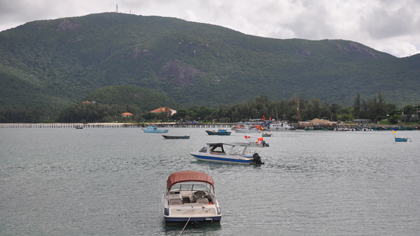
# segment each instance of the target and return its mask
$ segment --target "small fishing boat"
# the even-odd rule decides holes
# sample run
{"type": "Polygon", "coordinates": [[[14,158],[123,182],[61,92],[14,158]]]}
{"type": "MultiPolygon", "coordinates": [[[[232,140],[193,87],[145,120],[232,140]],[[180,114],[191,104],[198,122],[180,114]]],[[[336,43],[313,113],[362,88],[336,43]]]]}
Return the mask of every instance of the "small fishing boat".
{"type": "Polygon", "coordinates": [[[265,164],[261,161],[261,157],[255,151],[247,148],[254,146],[248,142],[233,142],[231,143],[208,143],[201,147],[199,151],[190,153],[193,156],[198,160],[202,161],[217,162],[235,164],[265,164]]]}
{"type": "Polygon", "coordinates": [[[144,133],[166,133],[169,131],[167,130],[160,130],[155,126],[149,126],[145,128],[143,128],[144,133]]]}
{"type": "Polygon", "coordinates": [[[263,132],[262,137],[271,137],[271,134],[269,133],[264,133],[263,132]]]}
{"type": "Polygon", "coordinates": [[[395,142],[407,142],[409,139],[411,143],[411,139],[410,138],[402,137],[393,137],[395,138],[395,142]]]}
{"type": "MultiPolygon", "coordinates": [[[[408,142],[406,141],[410,139],[409,138],[403,137],[397,137],[396,135],[397,131],[394,127],[392,130],[394,132],[394,136],[395,142],[408,142]]],[[[411,140],[410,141],[411,143],[411,140]]]]}
{"type": "Polygon", "coordinates": [[[83,126],[79,125],[75,126],[76,129],[83,129],[83,126]]]}
{"type": "Polygon", "coordinates": [[[161,135],[166,139],[189,139],[190,136],[185,135],[183,136],[175,136],[161,135]]]}
{"type": "Polygon", "coordinates": [[[229,135],[232,133],[230,132],[229,132],[225,129],[218,129],[220,130],[215,131],[217,130],[209,131],[211,130],[206,130],[207,134],[210,135],[229,135]]]}
{"type": "Polygon", "coordinates": [[[196,171],[179,171],[171,174],[167,180],[167,191],[163,194],[161,202],[162,208],[162,212],[166,223],[183,223],[188,222],[192,223],[207,222],[220,222],[222,215],[220,207],[215,194],[214,182],[211,176],[205,173],[196,171]]]}
{"type": "Polygon", "coordinates": [[[407,142],[408,138],[400,137],[395,137],[395,142],[407,142]]]}

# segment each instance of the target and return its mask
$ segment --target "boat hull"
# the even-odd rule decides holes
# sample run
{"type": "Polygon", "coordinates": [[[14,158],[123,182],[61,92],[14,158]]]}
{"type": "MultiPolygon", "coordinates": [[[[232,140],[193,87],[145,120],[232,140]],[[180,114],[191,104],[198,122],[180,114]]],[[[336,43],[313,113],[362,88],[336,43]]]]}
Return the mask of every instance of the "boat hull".
{"type": "Polygon", "coordinates": [[[219,135],[226,136],[231,134],[231,132],[228,132],[224,130],[225,131],[212,131],[206,130],[206,133],[209,135],[219,135]]]}
{"type": "Polygon", "coordinates": [[[260,131],[256,129],[238,129],[240,130],[235,130],[236,133],[259,133],[260,131]]]}
{"type": "Polygon", "coordinates": [[[219,156],[215,155],[203,155],[191,153],[191,155],[195,157],[196,159],[201,161],[216,162],[222,163],[237,164],[253,164],[254,161],[252,157],[250,156],[243,156],[246,158],[250,158],[248,159],[243,159],[224,157],[219,156]]]}
{"type": "Polygon", "coordinates": [[[144,133],[168,133],[168,130],[149,130],[143,129],[144,133]]]}
{"type": "Polygon", "coordinates": [[[144,133],[168,133],[169,130],[160,130],[155,126],[148,126],[147,128],[143,128],[144,133]]]}
{"type": "Polygon", "coordinates": [[[395,138],[395,142],[407,142],[407,138],[395,138]]]}
{"type": "Polygon", "coordinates": [[[221,216],[213,217],[175,217],[169,217],[165,216],[165,222],[168,223],[176,223],[187,222],[189,219],[189,222],[207,222],[218,223],[220,222],[222,217],[221,216]]]}
{"type": "Polygon", "coordinates": [[[190,136],[185,136],[187,135],[183,136],[173,136],[161,135],[166,139],[189,139],[190,136]]]}
{"type": "Polygon", "coordinates": [[[227,136],[231,134],[232,133],[214,133],[208,132],[208,135],[212,135],[227,136]]]}

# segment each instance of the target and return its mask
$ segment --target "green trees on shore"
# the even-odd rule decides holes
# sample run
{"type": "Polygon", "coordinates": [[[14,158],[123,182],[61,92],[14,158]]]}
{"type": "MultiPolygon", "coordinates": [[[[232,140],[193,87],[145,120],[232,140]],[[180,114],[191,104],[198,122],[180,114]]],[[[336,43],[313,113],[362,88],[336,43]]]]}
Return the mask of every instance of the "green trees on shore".
{"type": "Polygon", "coordinates": [[[20,107],[0,107],[0,122],[5,123],[25,123],[44,122],[47,120],[52,122],[143,122],[160,120],[161,121],[191,121],[214,122],[236,122],[265,117],[266,119],[287,120],[292,123],[319,118],[335,121],[351,121],[355,119],[369,119],[372,121],[377,121],[385,119],[392,123],[396,123],[400,120],[406,122],[410,121],[418,122],[418,114],[419,106],[407,105],[400,109],[395,105],[390,103],[386,103],[381,92],[378,92],[377,96],[366,100],[358,92],[351,107],[343,107],[338,103],[329,104],[328,100],[322,101],[316,97],[310,100],[295,95],[288,99],[270,101],[266,96],[262,95],[241,103],[234,104],[229,106],[220,104],[219,108],[211,108],[203,106],[193,106],[186,108],[177,109],[177,113],[172,116],[166,113],[152,113],[147,110],[142,110],[138,105],[124,105],[93,103],[80,103],[74,104],[59,113],[55,119],[49,119],[40,111],[35,109],[20,107]],[[127,117],[120,115],[125,112],[129,112],[134,115],[127,117]]]}

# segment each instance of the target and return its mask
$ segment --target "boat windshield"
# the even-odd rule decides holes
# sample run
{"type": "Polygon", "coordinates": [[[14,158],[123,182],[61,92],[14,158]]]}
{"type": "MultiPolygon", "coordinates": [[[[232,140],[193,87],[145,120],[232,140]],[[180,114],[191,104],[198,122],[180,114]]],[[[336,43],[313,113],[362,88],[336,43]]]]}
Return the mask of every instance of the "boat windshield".
{"type": "Polygon", "coordinates": [[[211,189],[211,185],[204,183],[182,183],[180,184],[176,184],[172,186],[170,191],[172,192],[177,191],[203,191],[212,192],[211,189]]]}
{"type": "Polygon", "coordinates": [[[191,190],[193,186],[192,184],[181,184],[180,189],[181,190],[191,190]]]}
{"type": "Polygon", "coordinates": [[[193,191],[208,191],[208,187],[207,189],[206,184],[194,184],[193,187],[193,191]]]}

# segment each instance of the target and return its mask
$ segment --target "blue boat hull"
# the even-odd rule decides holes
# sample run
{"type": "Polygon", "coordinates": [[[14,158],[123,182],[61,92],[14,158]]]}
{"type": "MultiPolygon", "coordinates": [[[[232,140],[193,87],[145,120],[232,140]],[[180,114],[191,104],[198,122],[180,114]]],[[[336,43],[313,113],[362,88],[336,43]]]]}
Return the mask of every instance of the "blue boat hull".
{"type": "Polygon", "coordinates": [[[168,130],[149,130],[143,129],[144,133],[168,133],[168,130]]]}
{"type": "Polygon", "coordinates": [[[395,142],[407,142],[407,139],[403,138],[395,138],[395,142]]]}
{"type": "Polygon", "coordinates": [[[206,131],[208,135],[229,135],[232,133],[230,132],[218,132],[206,131]]]}

